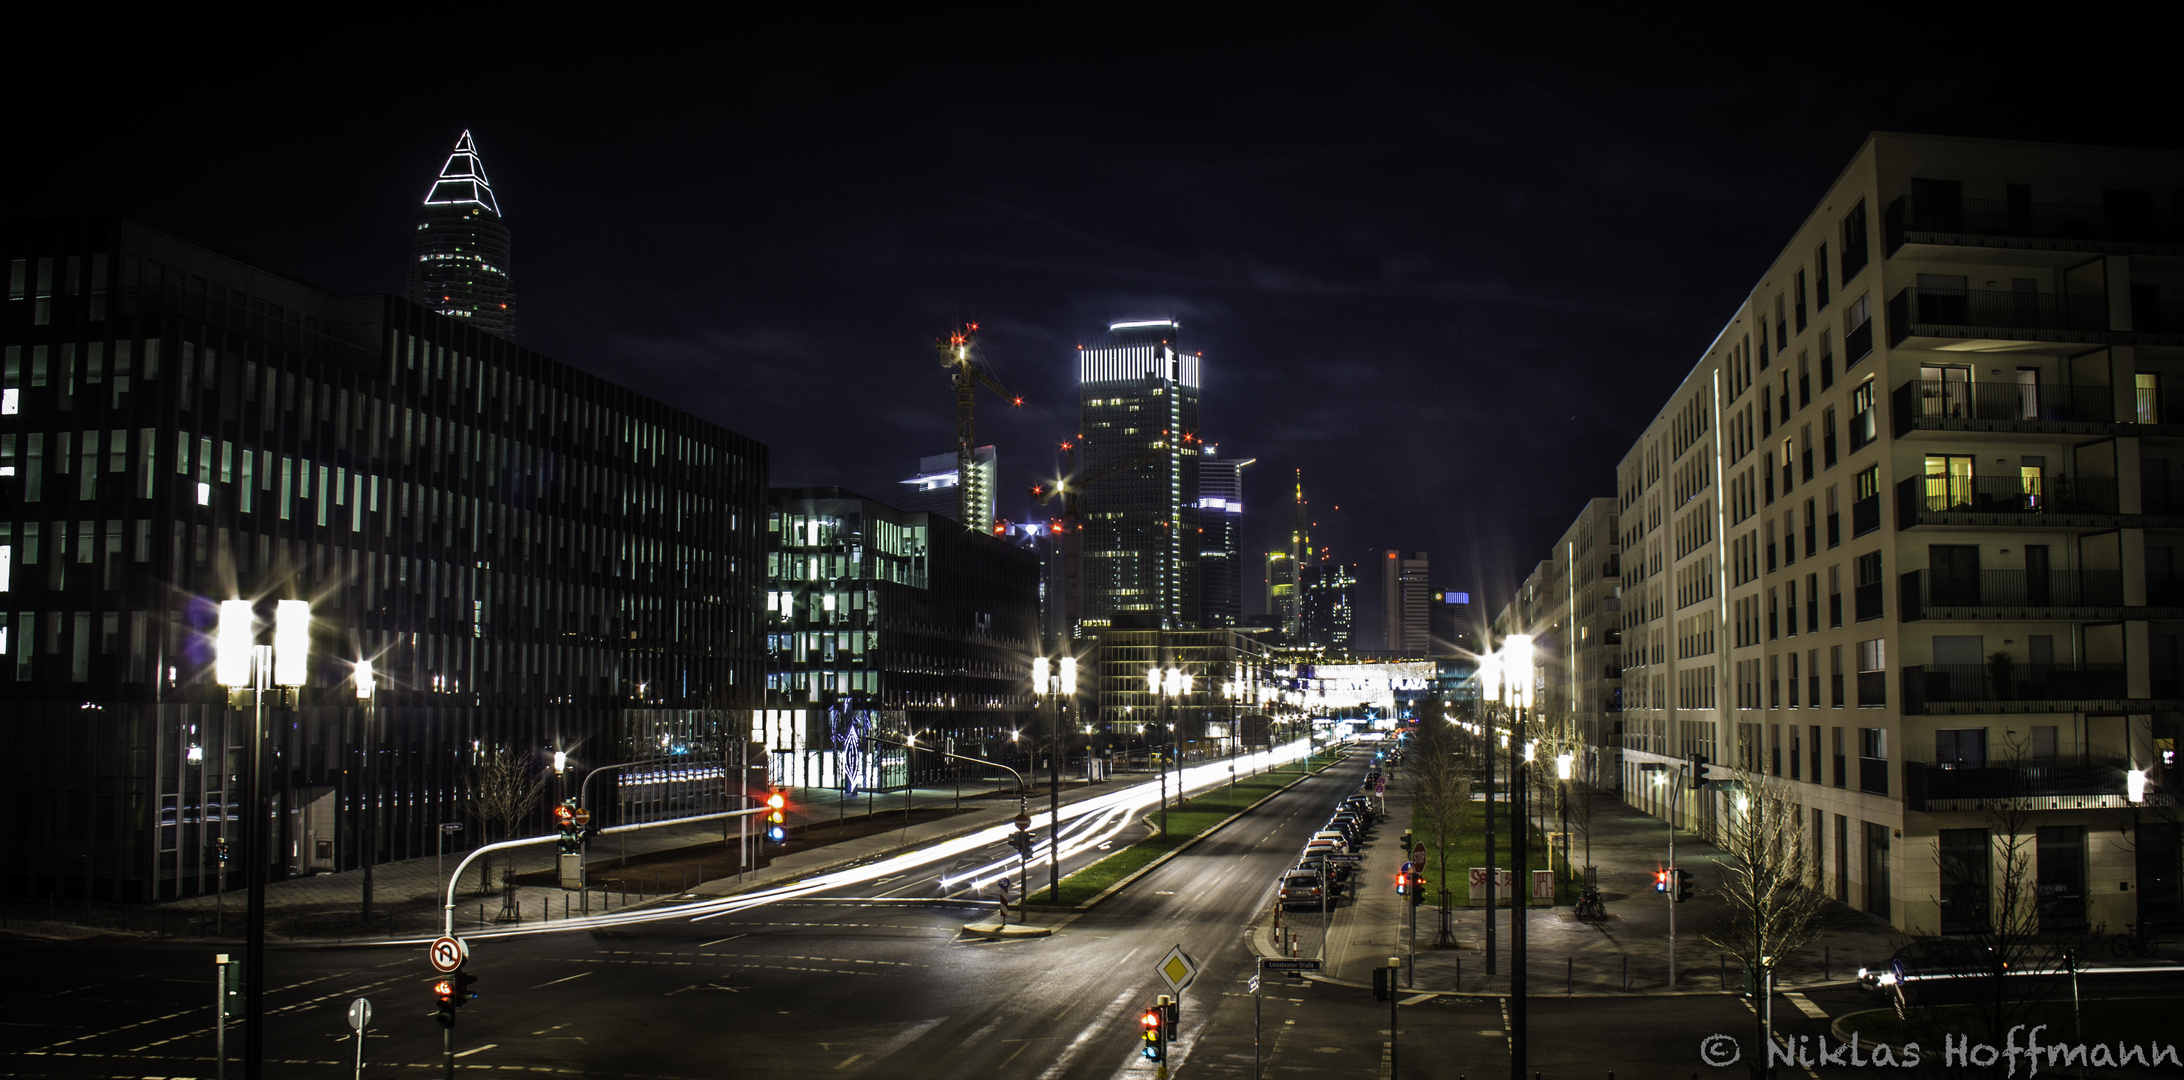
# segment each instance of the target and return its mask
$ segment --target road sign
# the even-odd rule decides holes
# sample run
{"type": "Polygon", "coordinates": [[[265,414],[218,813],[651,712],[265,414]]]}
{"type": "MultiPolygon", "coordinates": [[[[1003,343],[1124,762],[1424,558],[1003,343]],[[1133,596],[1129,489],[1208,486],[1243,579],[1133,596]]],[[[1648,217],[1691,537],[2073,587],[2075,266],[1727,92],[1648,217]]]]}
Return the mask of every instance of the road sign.
{"type": "Polygon", "coordinates": [[[451,834],[459,832],[463,830],[463,824],[459,822],[452,822],[450,823],[442,823],[440,827],[443,834],[451,834]]]}
{"type": "Polygon", "coordinates": [[[1194,980],[1199,966],[1177,944],[1156,966],[1156,973],[1178,995],[1194,980]]]}
{"type": "Polygon", "coordinates": [[[1247,986],[1249,992],[1255,994],[1259,992],[1260,986],[1260,977],[1255,974],[1249,978],[1247,986]]]}
{"type": "Polygon", "coordinates": [[[434,940],[427,951],[433,968],[442,973],[451,973],[461,968],[466,961],[468,954],[467,945],[458,938],[443,936],[434,940]]]}
{"type": "Polygon", "coordinates": [[[1028,830],[1031,824],[1031,820],[1025,812],[1020,811],[1012,820],[1014,827],[1019,830],[1028,830]]]}
{"type": "Polygon", "coordinates": [[[1330,863],[1341,864],[1361,864],[1365,857],[1360,854],[1336,853],[1334,854],[1327,854],[1319,857],[1330,863]]]}
{"type": "Polygon", "coordinates": [[[351,1002],[347,1014],[348,1022],[352,1030],[360,1033],[368,1027],[372,1018],[372,1008],[368,998],[358,997],[351,1002]]]}
{"type": "Polygon", "coordinates": [[[1417,862],[1423,862],[1425,857],[1426,849],[1422,843],[1418,843],[1413,847],[1412,854],[1412,861],[1417,862]]]}
{"type": "Polygon", "coordinates": [[[577,808],[572,813],[572,821],[578,826],[583,826],[588,825],[592,818],[591,812],[585,809],[577,808]]]}
{"type": "Polygon", "coordinates": [[[1314,958],[1269,958],[1261,960],[1261,969],[1269,971],[1320,971],[1322,964],[1321,960],[1314,958]]]}

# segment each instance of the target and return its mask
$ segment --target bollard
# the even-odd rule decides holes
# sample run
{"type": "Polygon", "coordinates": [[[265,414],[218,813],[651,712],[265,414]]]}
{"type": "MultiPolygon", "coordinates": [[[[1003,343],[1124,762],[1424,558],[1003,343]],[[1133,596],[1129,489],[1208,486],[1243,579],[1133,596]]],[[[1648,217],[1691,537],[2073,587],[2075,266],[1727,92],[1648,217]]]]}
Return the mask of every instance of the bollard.
{"type": "Polygon", "coordinates": [[[1823,945],[1823,977],[1824,981],[1830,981],[1832,977],[1831,974],[1831,959],[1829,946],[1823,945]]]}
{"type": "Polygon", "coordinates": [[[1572,996],[1574,993],[1574,958],[1566,958],[1566,996],[1572,996]]]}
{"type": "Polygon", "coordinates": [[[570,918],[570,903],[568,895],[564,894],[564,920],[570,918]]]}
{"type": "Polygon", "coordinates": [[[1726,956],[1718,953],[1718,989],[1726,991],[1726,956]]]}
{"type": "Polygon", "coordinates": [[[478,912],[478,922],[482,928],[485,924],[485,919],[484,904],[480,902],[478,912]]]}
{"type": "Polygon", "coordinates": [[[1622,965],[1621,984],[1623,992],[1628,992],[1629,988],[1628,955],[1624,954],[1622,957],[1622,965]]]}
{"type": "Polygon", "coordinates": [[[688,870],[685,868],[681,871],[682,875],[682,885],[680,891],[688,891],[688,870]]]}
{"type": "Polygon", "coordinates": [[[1462,960],[1460,956],[1456,960],[1456,987],[1460,992],[1462,981],[1462,960]]]}
{"type": "Polygon", "coordinates": [[[550,915],[549,898],[545,897],[541,897],[541,922],[550,921],[550,915]]]}

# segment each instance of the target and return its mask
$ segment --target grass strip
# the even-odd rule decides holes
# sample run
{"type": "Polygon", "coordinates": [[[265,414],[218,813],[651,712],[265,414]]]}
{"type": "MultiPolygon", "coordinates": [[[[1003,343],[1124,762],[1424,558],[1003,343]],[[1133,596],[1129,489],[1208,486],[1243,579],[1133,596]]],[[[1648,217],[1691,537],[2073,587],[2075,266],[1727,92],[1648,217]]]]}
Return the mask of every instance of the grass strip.
{"type": "MultiPolygon", "coordinates": [[[[1062,879],[1058,902],[1044,888],[1030,897],[1032,903],[1071,906],[1082,904],[1255,802],[1293,782],[1300,772],[1295,766],[1274,769],[1257,777],[1239,777],[1235,784],[1206,789],[1179,807],[1171,807],[1167,814],[1168,834],[1147,836],[1062,879]]],[[[1157,808],[1141,816],[1157,823],[1161,813],[1157,808]]]]}

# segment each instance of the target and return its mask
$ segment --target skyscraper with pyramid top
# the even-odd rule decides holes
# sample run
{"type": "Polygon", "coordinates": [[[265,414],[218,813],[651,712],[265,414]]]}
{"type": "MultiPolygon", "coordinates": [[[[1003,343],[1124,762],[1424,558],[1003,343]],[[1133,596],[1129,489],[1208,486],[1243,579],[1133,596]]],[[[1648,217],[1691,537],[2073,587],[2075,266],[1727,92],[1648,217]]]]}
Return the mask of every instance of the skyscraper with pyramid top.
{"type": "Polygon", "coordinates": [[[481,329],[512,341],[515,322],[514,293],[509,267],[510,236],[470,131],[464,130],[428,192],[416,220],[407,294],[413,301],[435,312],[467,321],[481,329]]]}

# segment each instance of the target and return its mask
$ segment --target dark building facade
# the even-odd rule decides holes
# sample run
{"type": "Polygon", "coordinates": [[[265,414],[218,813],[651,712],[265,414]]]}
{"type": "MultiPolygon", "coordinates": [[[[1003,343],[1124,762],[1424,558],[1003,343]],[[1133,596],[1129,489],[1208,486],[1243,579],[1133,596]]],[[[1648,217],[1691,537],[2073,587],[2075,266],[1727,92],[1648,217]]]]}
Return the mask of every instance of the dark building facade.
{"type": "Polygon", "coordinates": [[[216,837],[240,838],[249,714],[231,710],[212,673],[215,605],[226,598],[313,603],[311,662],[296,707],[271,710],[276,875],[356,867],[366,813],[376,813],[374,862],[432,854],[442,822],[467,822],[462,847],[485,832],[469,796],[477,763],[503,749],[542,763],[561,749],[575,768],[626,760],[633,747],[724,748],[762,699],[766,448],[448,317],[384,296],[340,297],[125,220],[107,218],[0,225],[10,293],[0,312],[6,403],[0,426],[0,613],[0,721],[11,750],[0,764],[0,799],[16,831],[1,873],[13,895],[153,899],[210,891],[218,880],[203,854],[216,837]],[[360,706],[351,671],[359,659],[376,667],[375,703],[360,706]]]}
{"type": "Polygon", "coordinates": [[[1318,560],[1303,564],[1299,574],[1301,639],[1290,643],[1291,647],[1315,649],[1329,655],[1346,655],[1354,649],[1355,593],[1357,579],[1355,566],[1331,560],[1323,550],[1318,560]]]}
{"type": "Polygon", "coordinates": [[[1200,464],[1199,625],[1206,628],[1241,626],[1243,615],[1243,564],[1241,536],[1244,509],[1243,470],[1257,459],[1220,457],[1214,444],[1204,444],[1200,464]]]}
{"type": "Polygon", "coordinates": [[[940,782],[959,773],[962,763],[893,745],[913,735],[922,746],[955,745],[957,754],[1005,762],[1031,754],[1029,660],[1039,654],[1039,559],[1002,538],[969,531],[936,514],[900,510],[839,488],[775,489],[768,529],[767,700],[757,728],[776,784],[842,789],[846,775],[860,791],[940,782]]]}
{"type": "Polygon", "coordinates": [[[510,234],[469,130],[463,132],[427,194],[416,218],[406,296],[421,306],[504,338],[514,338],[515,296],[510,273],[510,234]]]}
{"type": "Polygon", "coordinates": [[[1081,552],[1082,626],[1175,629],[1195,625],[1199,615],[1199,445],[1197,439],[1201,358],[1178,348],[1179,325],[1169,320],[1115,323],[1094,344],[1079,351],[1081,474],[1103,477],[1085,488],[1080,501],[1084,536],[1081,552]]]}

